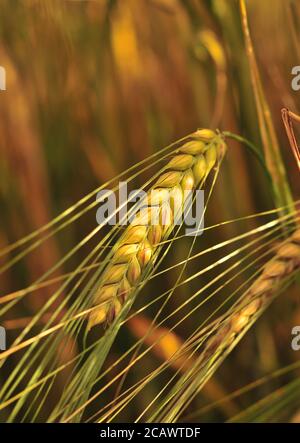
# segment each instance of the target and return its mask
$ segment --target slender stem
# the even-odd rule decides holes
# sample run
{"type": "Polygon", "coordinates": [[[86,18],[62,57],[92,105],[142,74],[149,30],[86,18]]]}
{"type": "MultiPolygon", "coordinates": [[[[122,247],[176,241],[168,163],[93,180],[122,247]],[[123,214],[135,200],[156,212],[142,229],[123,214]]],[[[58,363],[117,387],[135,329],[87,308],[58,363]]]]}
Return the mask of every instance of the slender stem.
{"type": "Polygon", "coordinates": [[[221,132],[225,137],[230,138],[243,144],[247,147],[256,158],[262,167],[267,178],[270,182],[272,185],[272,179],[267,167],[263,156],[260,150],[251,142],[245,138],[239,135],[232,133],[228,131],[221,132]]]}
{"type": "Polygon", "coordinates": [[[294,155],[297,162],[297,165],[300,171],[300,152],[294,132],[293,127],[292,120],[297,121],[295,122],[300,123],[300,116],[299,116],[285,108],[284,107],[281,111],[283,121],[289,141],[292,150],[294,155]]]}
{"type": "Polygon", "coordinates": [[[249,65],[250,72],[258,119],[259,127],[264,153],[265,162],[272,178],[272,187],[274,194],[274,199],[275,203],[278,208],[285,206],[289,208],[290,213],[294,210],[292,205],[293,197],[290,188],[285,167],[281,153],[279,143],[273,121],[272,120],[270,108],[266,98],[265,93],[261,79],[249,27],[245,0],[239,0],[242,29],[244,36],[246,53],[249,65]]]}

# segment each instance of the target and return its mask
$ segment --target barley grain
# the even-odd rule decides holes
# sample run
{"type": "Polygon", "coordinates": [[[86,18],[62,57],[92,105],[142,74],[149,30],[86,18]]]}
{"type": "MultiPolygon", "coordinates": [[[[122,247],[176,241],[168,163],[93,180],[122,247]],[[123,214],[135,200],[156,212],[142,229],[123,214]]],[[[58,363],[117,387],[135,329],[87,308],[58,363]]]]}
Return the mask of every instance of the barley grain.
{"type": "Polygon", "coordinates": [[[238,335],[248,326],[254,315],[259,315],[269,303],[273,295],[279,288],[284,279],[300,268],[300,228],[298,228],[279,248],[274,258],[267,262],[261,274],[251,286],[247,292],[246,296],[240,303],[240,307],[236,306],[236,314],[226,320],[216,334],[207,341],[203,353],[203,359],[207,360],[214,354],[217,349],[227,350],[238,335]]]}
{"type": "Polygon", "coordinates": [[[182,214],[186,196],[185,191],[194,189],[202,186],[212,169],[218,164],[225,152],[226,146],[222,136],[211,130],[202,129],[197,131],[192,135],[191,140],[176,149],[173,156],[164,168],[162,173],[147,194],[147,208],[141,208],[113,249],[111,262],[107,265],[93,299],[93,306],[101,305],[98,309],[94,309],[91,313],[88,320],[88,329],[104,321],[110,322],[117,316],[126,300],[132,293],[134,289],[142,280],[148,266],[153,266],[155,257],[159,251],[159,243],[167,239],[171,233],[176,221],[182,214]]]}

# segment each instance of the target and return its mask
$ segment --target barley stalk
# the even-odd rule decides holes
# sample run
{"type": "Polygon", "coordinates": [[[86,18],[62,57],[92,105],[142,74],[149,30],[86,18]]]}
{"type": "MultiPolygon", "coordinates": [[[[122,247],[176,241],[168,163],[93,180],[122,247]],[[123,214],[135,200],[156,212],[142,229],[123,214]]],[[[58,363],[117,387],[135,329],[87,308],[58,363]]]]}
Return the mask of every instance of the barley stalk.
{"type": "Polygon", "coordinates": [[[245,298],[236,306],[234,315],[225,320],[222,326],[214,336],[207,341],[203,353],[203,359],[207,360],[214,354],[216,350],[225,350],[229,348],[238,335],[242,335],[245,330],[252,324],[253,319],[262,313],[270,302],[284,280],[300,268],[300,228],[296,228],[298,229],[286,240],[282,244],[277,251],[276,255],[272,259],[266,263],[261,274],[254,282],[248,290],[245,298]]]}
{"type": "Polygon", "coordinates": [[[300,228],[298,228],[287,240],[283,241],[277,251],[275,256],[265,264],[262,272],[249,288],[243,298],[236,303],[233,313],[227,317],[214,322],[221,325],[216,332],[212,330],[212,336],[204,343],[204,347],[199,357],[196,365],[185,375],[184,380],[180,380],[168,398],[164,400],[163,407],[158,408],[164,410],[161,415],[153,414],[150,420],[161,422],[171,422],[176,421],[204,385],[217,369],[225,358],[246,332],[272,301],[276,293],[287,278],[300,269],[300,228]]]}
{"type": "Polygon", "coordinates": [[[89,314],[88,329],[104,321],[111,323],[118,314],[125,302],[137,286],[143,279],[147,270],[152,267],[160,247],[160,243],[168,238],[172,231],[178,218],[182,217],[187,197],[187,192],[202,186],[211,171],[219,162],[225,153],[226,147],[223,137],[212,130],[202,129],[197,131],[192,135],[191,140],[176,149],[173,156],[164,168],[156,181],[147,194],[147,206],[142,208],[138,211],[113,249],[111,261],[104,270],[100,282],[93,299],[93,306],[100,306],[89,314]]]}

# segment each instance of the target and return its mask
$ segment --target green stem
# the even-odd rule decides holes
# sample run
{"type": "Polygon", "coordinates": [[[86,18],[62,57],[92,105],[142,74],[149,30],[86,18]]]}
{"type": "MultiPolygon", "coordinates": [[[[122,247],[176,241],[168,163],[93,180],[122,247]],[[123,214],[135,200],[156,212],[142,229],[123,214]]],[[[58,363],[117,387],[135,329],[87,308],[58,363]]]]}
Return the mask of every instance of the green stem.
{"type": "Polygon", "coordinates": [[[272,185],[272,179],[265,162],[265,160],[260,150],[251,142],[245,138],[239,135],[232,133],[228,131],[221,132],[225,137],[230,138],[241,143],[245,145],[256,158],[262,167],[267,178],[272,185]]]}

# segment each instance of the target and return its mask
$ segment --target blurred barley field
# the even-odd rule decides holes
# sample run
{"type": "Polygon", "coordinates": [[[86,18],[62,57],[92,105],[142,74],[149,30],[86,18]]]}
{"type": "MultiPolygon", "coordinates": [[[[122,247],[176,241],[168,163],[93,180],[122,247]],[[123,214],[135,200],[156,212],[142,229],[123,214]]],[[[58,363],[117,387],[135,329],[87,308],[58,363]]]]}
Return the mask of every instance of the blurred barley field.
{"type": "MultiPolygon", "coordinates": [[[[207,363],[204,359],[206,338],[215,336],[223,320],[235,318],[247,291],[282,245],[298,226],[299,173],[281,117],[282,107],[300,115],[300,93],[291,89],[292,68],[300,63],[300,6],[297,0],[238,1],[204,0],[0,0],[0,64],[6,71],[6,91],[0,91],[0,325],[6,328],[7,349],[0,352],[0,422],[132,422],[136,421],[185,422],[219,422],[234,421],[265,422],[299,422],[300,400],[300,353],[291,349],[291,331],[300,321],[298,258],[283,283],[276,280],[270,301],[245,329],[235,331],[234,341],[227,347],[218,342],[207,363]],[[227,151],[215,176],[205,186],[205,229],[201,236],[187,237],[177,229],[166,241],[156,263],[135,291],[131,306],[106,327],[98,325],[86,334],[86,314],[91,308],[91,298],[123,227],[97,229],[95,197],[100,187],[113,188],[120,178],[130,181],[132,188],[144,187],[159,170],[156,159],[163,160],[164,148],[194,133],[199,127],[241,136],[226,139],[227,151]]],[[[295,124],[295,137],[300,137],[300,125],[295,124]]]]}

